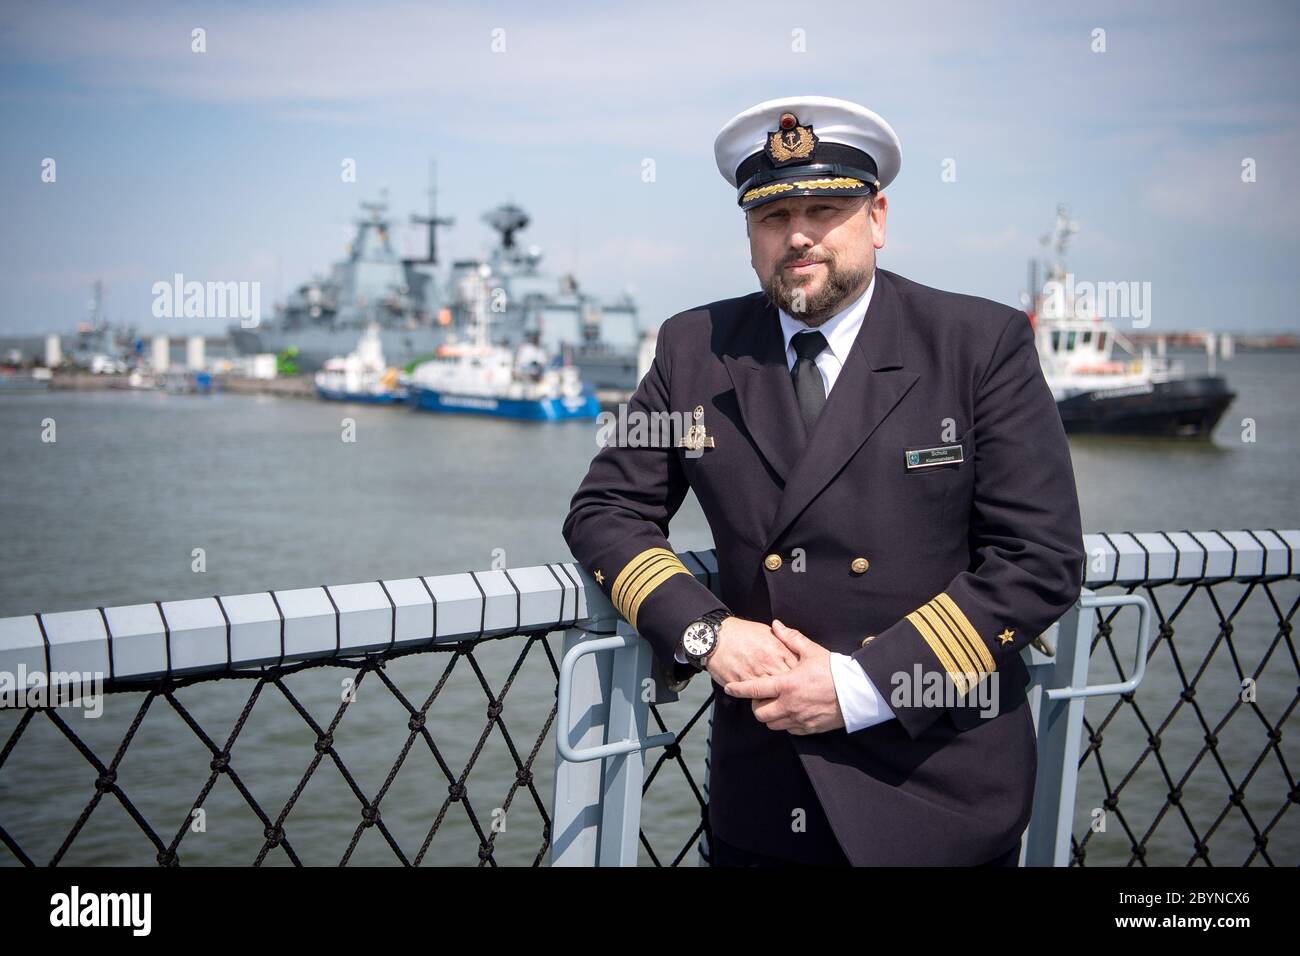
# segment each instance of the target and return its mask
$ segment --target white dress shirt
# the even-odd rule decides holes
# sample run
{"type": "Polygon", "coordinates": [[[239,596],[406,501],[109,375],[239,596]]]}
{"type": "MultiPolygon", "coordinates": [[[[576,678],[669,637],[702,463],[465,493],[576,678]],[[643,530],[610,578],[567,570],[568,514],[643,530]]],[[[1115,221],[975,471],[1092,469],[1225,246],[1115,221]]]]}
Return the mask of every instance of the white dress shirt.
{"type": "MultiPolygon", "coordinates": [[[[830,656],[832,676],[846,731],[851,733],[895,717],[886,702],[862,667],[848,655],[832,652],[830,656]]],[[[825,336],[828,344],[816,357],[815,362],[822,376],[828,396],[848,357],[870,302],[875,283],[875,274],[861,296],[826,322],[815,328],[825,336]]],[[[787,365],[792,370],[798,355],[791,344],[793,336],[812,327],[779,309],[779,316],[785,342],[787,365]]],[[[678,662],[687,663],[680,650],[675,654],[678,662]]]]}

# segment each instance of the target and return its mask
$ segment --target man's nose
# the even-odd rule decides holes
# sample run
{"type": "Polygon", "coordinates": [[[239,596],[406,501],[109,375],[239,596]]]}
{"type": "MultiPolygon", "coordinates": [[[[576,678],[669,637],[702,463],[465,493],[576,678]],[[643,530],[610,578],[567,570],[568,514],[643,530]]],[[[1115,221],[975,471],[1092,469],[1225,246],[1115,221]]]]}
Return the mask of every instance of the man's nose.
{"type": "Polygon", "coordinates": [[[793,227],[788,237],[788,242],[791,249],[795,251],[805,251],[816,244],[814,238],[808,233],[797,227],[793,227]]]}
{"type": "Polygon", "coordinates": [[[791,217],[788,235],[788,240],[791,247],[801,250],[805,249],[815,244],[815,240],[812,236],[810,228],[798,219],[791,217]]]}

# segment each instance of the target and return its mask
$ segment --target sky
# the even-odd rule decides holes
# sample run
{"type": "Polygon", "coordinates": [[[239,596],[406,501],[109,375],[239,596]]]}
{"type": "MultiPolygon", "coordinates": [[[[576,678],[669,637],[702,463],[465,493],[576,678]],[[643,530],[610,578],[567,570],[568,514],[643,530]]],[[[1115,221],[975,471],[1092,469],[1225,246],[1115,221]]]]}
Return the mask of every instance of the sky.
{"type": "MultiPolygon", "coordinates": [[[[757,290],[741,213],[713,158],[713,138],[730,117],[767,98],[814,93],[854,100],[884,116],[902,140],[902,172],[889,189],[888,234],[876,264],[924,284],[1019,306],[1030,258],[1064,201],[1079,227],[1067,263],[1078,280],[1150,283],[1150,331],[1193,329],[1300,331],[1291,294],[1298,254],[1300,119],[1300,6],[1293,3],[832,3],[502,3],[376,2],[67,3],[50,0],[0,9],[0,335],[71,331],[86,315],[92,282],[102,278],[107,318],[154,332],[221,334],[224,319],[154,319],[152,285],[181,272],[187,280],[261,282],[263,310],[343,255],[361,202],[386,194],[397,218],[426,209],[430,160],[437,160],[439,212],[457,220],[439,239],[446,256],[480,254],[492,237],[481,213],[509,199],[533,216],[521,239],[542,248],[546,269],[576,272],[584,288],[611,295],[630,289],[650,327],[680,310],[757,290]],[[347,159],[356,160],[356,183],[339,175],[347,159]],[[194,29],[203,29],[207,49],[192,51],[194,29]],[[41,179],[46,159],[55,160],[55,182],[41,179]],[[1242,182],[1244,160],[1253,160],[1254,182],[1242,182]]],[[[423,235],[405,226],[395,234],[404,253],[420,251],[423,235]]]]}

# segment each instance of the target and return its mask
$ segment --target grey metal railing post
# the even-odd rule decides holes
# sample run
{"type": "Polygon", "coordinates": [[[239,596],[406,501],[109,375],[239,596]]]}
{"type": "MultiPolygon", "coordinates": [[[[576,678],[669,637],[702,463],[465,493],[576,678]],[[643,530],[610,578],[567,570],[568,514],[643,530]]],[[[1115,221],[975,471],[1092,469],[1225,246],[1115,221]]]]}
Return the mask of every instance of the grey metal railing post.
{"type": "Polygon", "coordinates": [[[1068,850],[1076,781],[1077,761],[1085,699],[1075,698],[1059,702],[1048,699],[1045,694],[1047,688],[1062,683],[1073,685],[1086,682],[1092,629],[1092,611],[1084,612],[1078,600],[1055,625],[1055,633],[1044,634],[1044,642],[1055,651],[1051,658],[1032,645],[1028,650],[1031,679],[1029,698],[1037,734],[1037,767],[1032,815],[1025,837],[1021,863],[1025,866],[1057,866],[1057,850],[1061,840],[1061,826],[1065,827],[1064,846],[1068,850]]]}
{"type": "Polygon", "coordinates": [[[673,734],[648,735],[649,701],[664,701],[666,692],[651,683],[652,652],[649,646],[614,609],[600,589],[581,571],[590,615],[583,628],[566,632],[558,687],[552,865],[636,866],[645,748],[672,743],[673,734]]]}
{"type": "Polygon", "coordinates": [[[551,865],[636,866],[638,859],[642,792],[646,749],[670,744],[676,739],[674,733],[649,734],[649,704],[675,702],[677,698],[656,668],[651,646],[618,614],[600,588],[580,567],[578,571],[587,597],[588,618],[566,634],[557,691],[556,760],[551,865]]]}
{"type": "MultiPolygon", "coordinates": [[[[550,861],[552,866],[594,866],[597,861],[600,827],[602,765],[600,761],[573,762],[566,759],[558,746],[562,736],[576,747],[590,747],[604,743],[608,714],[612,660],[609,655],[589,654],[577,661],[572,672],[571,699],[575,704],[568,713],[567,727],[557,719],[550,861]]],[[[594,629],[603,626],[613,629],[615,620],[604,616],[591,622],[592,629],[574,628],[565,631],[561,653],[566,656],[573,648],[603,636],[594,629]]]]}
{"type": "MultiPolygon", "coordinates": [[[[637,866],[642,790],[644,778],[644,747],[604,759],[601,825],[598,866],[637,866]]],[[[649,646],[626,621],[619,619],[618,633],[631,639],[627,645],[613,652],[607,742],[625,740],[648,741],[649,687],[652,651],[649,646]]]]}
{"type": "Polygon", "coordinates": [[[1022,866],[1068,866],[1082,729],[1087,697],[1135,691],[1144,674],[1150,638],[1151,609],[1146,597],[1135,594],[1101,596],[1084,587],[1077,601],[1044,637],[1045,644],[1055,652],[1050,655],[1031,644],[1026,652],[1031,675],[1029,698],[1037,734],[1037,768],[1033,808],[1022,851],[1022,866]],[[1138,633],[1133,676],[1126,682],[1089,687],[1087,683],[1096,607],[1136,606],[1139,610],[1138,633]]]}

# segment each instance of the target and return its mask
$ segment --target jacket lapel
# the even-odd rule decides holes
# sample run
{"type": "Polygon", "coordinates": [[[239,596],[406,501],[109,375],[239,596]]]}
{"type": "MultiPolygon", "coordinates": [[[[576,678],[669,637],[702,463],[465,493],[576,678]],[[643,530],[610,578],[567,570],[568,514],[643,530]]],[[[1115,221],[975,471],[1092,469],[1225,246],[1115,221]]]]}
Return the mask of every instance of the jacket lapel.
{"type": "Polygon", "coordinates": [[[785,483],[794,469],[805,442],[805,432],[785,355],[784,342],[776,307],[764,295],[758,298],[760,308],[757,314],[741,315],[733,341],[724,352],[723,358],[733,383],[743,423],[764,457],[785,483]]]}
{"type": "MultiPolygon", "coordinates": [[[[901,302],[887,274],[877,268],[875,289],[845,366],[841,370],[803,450],[799,454],[788,477],[766,545],[768,549],[864,443],[919,378],[919,373],[903,368],[903,318],[901,302]]],[[[783,354],[778,359],[794,427],[803,428],[783,354]]],[[[775,392],[778,376],[766,370],[746,376],[748,387],[770,386],[775,392]]],[[[782,344],[778,320],[773,309],[778,352],[782,344]]],[[[751,396],[751,404],[757,404],[757,396],[751,396]]],[[[767,400],[768,405],[777,404],[776,400],[767,400]]]]}

